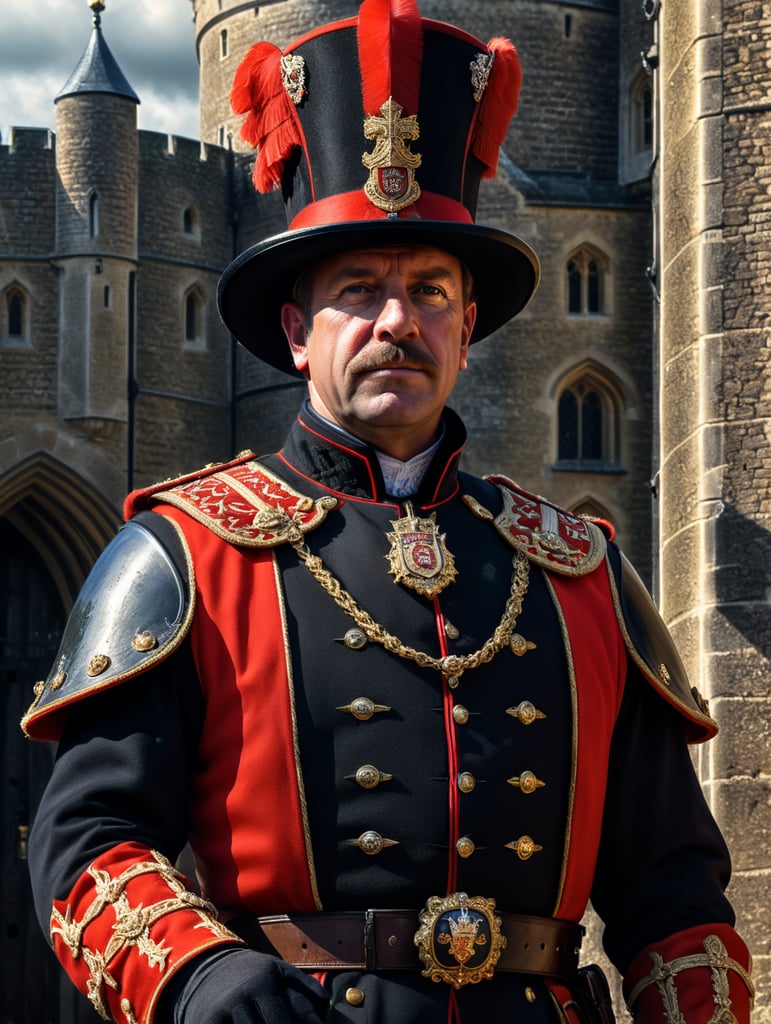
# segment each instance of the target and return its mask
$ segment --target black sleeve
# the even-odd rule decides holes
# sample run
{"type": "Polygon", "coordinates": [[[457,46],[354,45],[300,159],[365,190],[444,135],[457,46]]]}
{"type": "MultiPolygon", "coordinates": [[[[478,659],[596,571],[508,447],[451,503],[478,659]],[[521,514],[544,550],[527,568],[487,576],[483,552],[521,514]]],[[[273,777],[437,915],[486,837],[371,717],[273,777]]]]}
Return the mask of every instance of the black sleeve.
{"type": "Polygon", "coordinates": [[[716,922],[734,923],[733,910],[723,894],[731,873],[728,849],[706,803],[686,746],[683,719],[658,695],[630,662],[625,692],[611,747],[603,829],[591,902],[605,923],[604,943],[608,956],[622,974],[636,953],[650,943],[695,925],[716,922]]]}
{"type": "Polygon", "coordinates": [[[61,739],[53,772],[36,815],[29,842],[29,864],[36,909],[42,928],[47,935],[52,901],[66,899],[77,879],[95,858],[114,845],[131,840],[148,845],[174,862],[185,845],[188,825],[189,780],[194,769],[198,737],[203,719],[204,702],[189,645],[186,640],[177,652],[155,669],[81,702],[72,708],[61,739]]]}

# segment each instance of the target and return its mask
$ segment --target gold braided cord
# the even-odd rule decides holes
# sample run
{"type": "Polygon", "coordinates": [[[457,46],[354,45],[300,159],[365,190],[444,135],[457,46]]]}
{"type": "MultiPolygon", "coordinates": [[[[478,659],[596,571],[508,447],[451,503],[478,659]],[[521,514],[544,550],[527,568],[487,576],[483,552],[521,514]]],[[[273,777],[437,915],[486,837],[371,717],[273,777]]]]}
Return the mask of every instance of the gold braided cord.
{"type": "Polygon", "coordinates": [[[381,644],[388,651],[416,663],[420,668],[431,668],[447,676],[454,686],[464,672],[491,661],[499,651],[510,645],[529,582],[529,561],[521,551],[514,555],[511,588],[500,622],[493,633],[476,652],[465,655],[449,655],[437,658],[407,645],[374,620],[370,614],[362,609],[331,572],[325,567],[321,558],[310,551],[298,530],[288,538],[299,557],[314,577],[342,610],[350,616],[371,641],[381,644]]]}

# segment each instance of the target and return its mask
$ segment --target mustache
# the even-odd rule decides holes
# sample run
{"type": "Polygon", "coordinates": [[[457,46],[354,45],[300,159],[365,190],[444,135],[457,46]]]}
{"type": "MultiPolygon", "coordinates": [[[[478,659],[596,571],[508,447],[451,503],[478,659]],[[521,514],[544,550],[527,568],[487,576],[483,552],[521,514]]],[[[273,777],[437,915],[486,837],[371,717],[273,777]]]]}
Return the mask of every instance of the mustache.
{"type": "Polygon", "coordinates": [[[351,360],[349,370],[354,373],[376,370],[388,366],[395,366],[408,365],[412,368],[430,370],[437,366],[436,360],[428,353],[415,344],[408,341],[399,345],[395,345],[387,342],[378,344],[375,348],[363,351],[351,360]]]}

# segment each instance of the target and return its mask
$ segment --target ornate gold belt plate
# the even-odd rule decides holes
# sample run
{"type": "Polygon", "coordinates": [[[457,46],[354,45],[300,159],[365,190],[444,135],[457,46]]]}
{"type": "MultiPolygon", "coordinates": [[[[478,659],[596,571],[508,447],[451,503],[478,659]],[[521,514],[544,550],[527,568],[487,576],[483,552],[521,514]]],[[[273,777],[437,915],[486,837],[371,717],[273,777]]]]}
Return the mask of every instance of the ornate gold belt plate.
{"type": "Polygon", "coordinates": [[[492,977],[497,963],[506,944],[506,939],[501,932],[501,918],[495,914],[495,901],[482,897],[469,897],[466,893],[458,892],[445,897],[430,897],[419,916],[421,926],[413,938],[421,960],[425,966],[421,974],[435,981],[443,981],[457,988],[492,977]]]}

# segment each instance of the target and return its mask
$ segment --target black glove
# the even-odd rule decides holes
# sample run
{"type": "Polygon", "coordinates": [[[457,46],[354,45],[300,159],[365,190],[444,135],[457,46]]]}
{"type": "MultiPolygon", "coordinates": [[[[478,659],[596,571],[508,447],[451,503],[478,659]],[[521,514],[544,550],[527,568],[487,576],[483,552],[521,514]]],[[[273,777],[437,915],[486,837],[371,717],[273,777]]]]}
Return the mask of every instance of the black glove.
{"type": "Polygon", "coordinates": [[[321,1024],[326,1012],[328,1000],[316,979],[279,959],[247,949],[229,947],[215,950],[196,959],[180,971],[164,994],[162,1006],[174,1024],[306,1024],[321,1024]]]}

